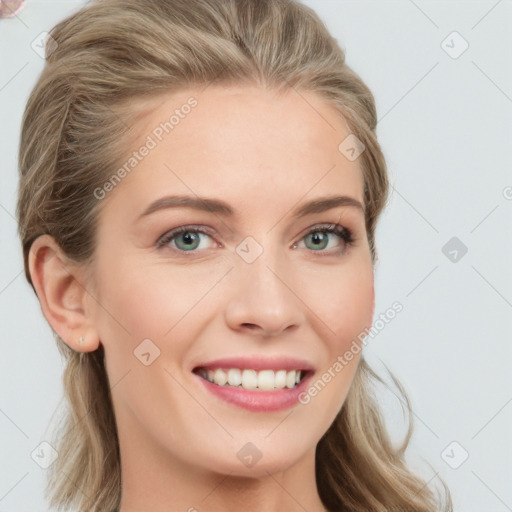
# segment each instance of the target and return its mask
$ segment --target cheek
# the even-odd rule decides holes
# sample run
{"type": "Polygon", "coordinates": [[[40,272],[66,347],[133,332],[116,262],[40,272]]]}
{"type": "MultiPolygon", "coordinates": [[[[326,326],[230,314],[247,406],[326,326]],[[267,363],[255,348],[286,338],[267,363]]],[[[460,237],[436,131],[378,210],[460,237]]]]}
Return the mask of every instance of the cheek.
{"type": "Polygon", "coordinates": [[[158,349],[160,345],[159,339],[163,328],[169,329],[172,320],[169,316],[169,303],[164,309],[160,289],[148,277],[144,269],[137,265],[128,258],[115,258],[115,253],[111,252],[108,257],[98,258],[97,274],[99,286],[97,298],[99,305],[96,309],[96,325],[101,342],[105,348],[106,360],[113,378],[119,377],[125,373],[128,369],[133,370],[142,366],[133,353],[144,340],[150,339],[158,349]]]}
{"type": "Polygon", "coordinates": [[[116,354],[111,359],[119,362],[118,373],[128,366],[132,367],[135,360],[133,352],[145,340],[149,338],[163,353],[172,341],[173,353],[173,360],[180,361],[190,339],[193,339],[206,320],[203,302],[208,292],[222,276],[222,271],[214,271],[198,266],[194,268],[174,267],[162,263],[145,266],[135,259],[110,257],[102,260],[98,270],[101,284],[98,292],[97,325],[100,337],[107,353],[116,354]]]}
{"type": "Polygon", "coordinates": [[[334,272],[326,272],[322,275],[316,274],[314,278],[308,285],[301,288],[307,293],[305,301],[317,317],[316,324],[323,324],[322,332],[326,332],[326,337],[332,357],[342,353],[351,343],[354,339],[359,342],[358,337],[372,322],[374,303],[374,277],[371,263],[362,262],[352,265],[342,266],[334,272]],[[311,282],[315,282],[315,286],[311,286],[311,282]]]}
{"type": "Polygon", "coordinates": [[[326,351],[325,361],[301,399],[308,416],[316,418],[319,429],[323,433],[331,425],[346,399],[354,378],[362,352],[362,335],[372,323],[374,300],[374,278],[372,264],[359,263],[342,268],[321,279],[317,278],[316,282],[323,285],[320,292],[318,287],[308,287],[308,299],[314,312],[311,321],[316,326],[315,330],[319,333],[326,351]]]}

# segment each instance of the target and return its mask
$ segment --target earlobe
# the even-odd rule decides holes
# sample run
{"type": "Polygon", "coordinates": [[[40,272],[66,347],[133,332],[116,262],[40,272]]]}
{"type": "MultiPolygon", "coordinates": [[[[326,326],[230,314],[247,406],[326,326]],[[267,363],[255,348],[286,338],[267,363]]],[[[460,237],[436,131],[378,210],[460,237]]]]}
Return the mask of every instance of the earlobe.
{"type": "Polygon", "coordinates": [[[87,294],[86,283],[82,283],[80,279],[81,275],[78,266],[66,256],[52,237],[45,234],[37,238],[33,243],[29,252],[28,262],[31,278],[35,289],[44,315],[53,329],[66,343],[71,349],[83,352],[95,351],[99,345],[99,339],[90,314],[85,305],[85,299],[87,294]]]}

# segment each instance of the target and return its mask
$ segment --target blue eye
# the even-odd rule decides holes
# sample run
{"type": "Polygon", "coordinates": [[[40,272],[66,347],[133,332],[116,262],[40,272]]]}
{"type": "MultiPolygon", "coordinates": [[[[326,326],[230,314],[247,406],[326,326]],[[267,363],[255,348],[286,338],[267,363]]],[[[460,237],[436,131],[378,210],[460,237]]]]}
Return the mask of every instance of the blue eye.
{"type": "Polygon", "coordinates": [[[199,247],[198,243],[200,242],[200,234],[211,236],[205,229],[193,227],[182,226],[171,231],[164,235],[157,243],[157,247],[163,247],[173,240],[175,240],[175,244],[178,250],[185,252],[191,252],[199,247]]]}
{"type": "MultiPolygon", "coordinates": [[[[345,243],[340,247],[338,246],[337,250],[342,252],[349,246],[353,245],[355,241],[352,231],[338,224],[324,224],[326,225],[316,226],[310,230],[302,239],[313,244],[307,248],[315,252],[327,252],[326,249],[334,249],[328,247],[331,236],[333,234],[345,243]]],[[[169,243],[173,241],[174,248],[181,252],[194,252],[198,249],[204,249],[209,247],[200,247],[201,235],[206,235],[211,238],[212,234],[205,228],[190,226],[181,226],[170,231],[162,236],[157,242],[157,248],[169,247],[169,243]]],[[[294,248],[299,246],[294,245],[294,248]]]]}
{"type": "Polygon", "coordinates": [[[355,240],[351,231],[348,229],[338,224],[326,224],[328,225],[313,227],[315,228],[311,229],[303,239],[312,242],[314,252],[319,252],[315,249],[325,250],[328,246],[330,234],[335,234],[339,239],[343,240],[347,247],[353,245],[355,240]]]}

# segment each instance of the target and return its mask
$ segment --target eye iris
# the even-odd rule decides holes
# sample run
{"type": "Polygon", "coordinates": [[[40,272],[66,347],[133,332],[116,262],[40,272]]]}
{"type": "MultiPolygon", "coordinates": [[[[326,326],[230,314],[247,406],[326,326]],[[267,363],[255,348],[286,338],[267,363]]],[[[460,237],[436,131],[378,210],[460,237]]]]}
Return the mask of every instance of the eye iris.
{"type": "MultiPolygon", "coordinates": [[[[315,244],[319,242],[321,243],[324,242],[328,242],[328,234],[321,232],[317,232],[310,234],[307,238],[311,237],[310,238],[315,244]]],[[[328,244],[324,244],[324,246],[319,248],[324,249],[327,245],[328,244]]],[[[318,246],[314,247],[318,249],[318,246]]]]}
{"type": "MultiPolygon", "coordinates": [[[[189,250],[194,243],[195,242],[199,242],[199,234],[194,232],[185,232],[181,234],[176,238],[176,244],[180,249],[184,248],[189,250]],[[178,241],[181,239],[185,242],[185,246],[183,247],[179,247],[178,241]]],[[[198,247],[196,246],[191,248],[193,248],[193,249],[198,247]]]]}

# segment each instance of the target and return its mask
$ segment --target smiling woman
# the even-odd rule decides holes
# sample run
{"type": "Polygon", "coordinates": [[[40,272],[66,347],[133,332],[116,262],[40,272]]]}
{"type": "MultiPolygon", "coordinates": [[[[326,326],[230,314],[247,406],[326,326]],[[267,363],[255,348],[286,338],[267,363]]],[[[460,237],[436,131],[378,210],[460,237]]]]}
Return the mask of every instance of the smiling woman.
{"type": "Polygon", "coordinates": [[[407,467],[404,456],[413,426],[400,447],[392,444],[371,388],[380,379],[365,362],[362,347],[374,315],[375,227],[388,195],[386,165],[375,134],[376,112],[373,96],[361,79],[345,64],[344,54],[312,9],[291,0],[104,0],[93,2],[56,26],[50,33],[56,44],[47,49],[47,64],[31,95],[24,114],[20,151],[20,182],[17,212],[27,280],[33,287],[65,360],[64,387],[69,407],[52,444],[59,456],[50,467],[47,495],[52,507],[102,512],[169,511],[405,511],[430,512],[453,509],[448,491],[443,499],[407,467]]]}

